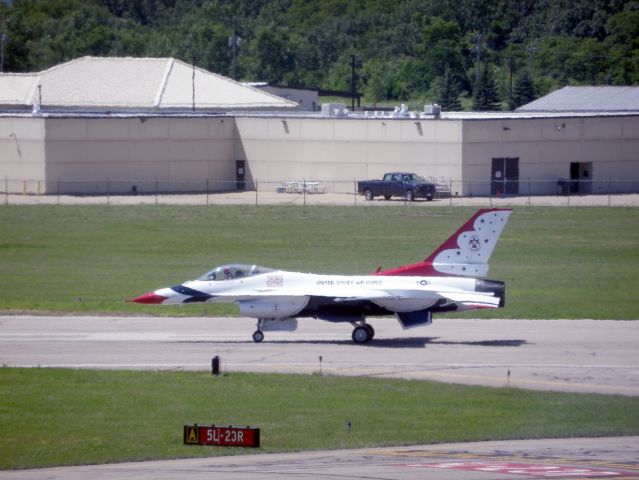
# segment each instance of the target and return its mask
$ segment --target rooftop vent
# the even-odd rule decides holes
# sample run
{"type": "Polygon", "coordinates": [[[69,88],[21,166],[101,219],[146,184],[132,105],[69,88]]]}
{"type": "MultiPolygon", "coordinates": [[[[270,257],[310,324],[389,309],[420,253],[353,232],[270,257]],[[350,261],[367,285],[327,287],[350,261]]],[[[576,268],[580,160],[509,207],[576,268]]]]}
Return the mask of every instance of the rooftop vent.
{"type": "Polygon", "coordinates": [[[400,106],[396,106],[392,114],[392,117],[397,118],[408,118],[410,117],[410,113],[408,107],[404,104],[402,104],[400,108],[400,106]]]}
{"type": "Polygon", "coordinates": [[[329,116],[348,116],[348,111],[344,103],[325,103],[321,105],[321,111],[322,115],[329,116]]]}
{"type": "Polygon", "coordinates": [[[427,115],[431,115],[435,117],[433,118],[440,118],[441,114],[441,106],[437,104],[428,104],[424,106],[424,114],[427,115]]]}

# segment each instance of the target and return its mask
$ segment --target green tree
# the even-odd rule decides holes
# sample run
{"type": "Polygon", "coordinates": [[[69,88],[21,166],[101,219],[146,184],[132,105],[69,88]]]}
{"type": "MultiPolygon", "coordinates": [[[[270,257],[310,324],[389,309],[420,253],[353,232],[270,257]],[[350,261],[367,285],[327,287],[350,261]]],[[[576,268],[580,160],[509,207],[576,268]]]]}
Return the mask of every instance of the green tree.
{"type": "Polygon", "coordinates": [[[612,83],[624,85],[639,83],[639,2],[629,2],[624,11],[614,15],[609,18],[606,24],[606,30],[608,34],[604,42],[612,59],[610,70],[612,83]]]}
{"type": "Polygon", "coordinates": [[[252,54],[251,59],[251,63],[247,68],[248,76],[253,80],[261,80],[273,83],[287,83],[288,74],[294,70],[296,66],[295,53],[291,47],[291,43],[288,30],[284,28],[279,28],[273,25],[266,25],[258,28],[251,46],[252,54]]]}
{"type": "Polygon", "coordinates": [[[534,100],[536,97],[534,85],[527,72],[518,75],[514,88],[511,104],[509,107],[511,111],[534,100]]]}
{"type": "Polygon", "coordinates": [[[447,68],[441,77],[438,77],[434,82],[434,98],[444,111],[459,111],[463,109],[459,98],[461,91],[458,81],[452,73],[447,68]]]}
{"type": "Polygon", "coordinates": [[[572,54],[565,66],[568,71],[570,76],[578,83],[593,85],[607,83],[609,69],[611,57],[603,43],[593,38],[585,38],[579,40],[578,48],[572,54]]]}
{"type": "Polygon", "coordinates": [[[379,73],[375,71],[368,80],[364,93],[367,101],[371,103],[375,106],[381,101],[386,99],[388,90],[387,84],[379,73]]]}
{"type": "Polygon", "coordinates": [[[406,80],[411,92],[424,92],[437,77],[442,77],[447,69],[454,78],[465,80],[465,72],[462,52],[463,48],[463,37],[461,31],[456,23],[437,17],[426,19],[422,32],[422,41],[417,48],[417,58],[413,61],[414,65],[411,73],[412,77],[406,80]]]}
{"type": "Polygon", "coordinates": [[[500,100],[497,91],[497,86],[492,72],[492,68],[489,64],[484,63],[479,79],[474,88],[472,109],[475,111],[496,111],[501,110],[500,100]]]}
{"type": "Polygon", "coordinates": [[[237,58],[238,78],[270,81],[292,85],[350,90],[350,58],[355,53],[364,65],[373,62],[377,73],[361,73],[370,94],[380,96],[385,85],[385,97],[406,101],[435,93],[438,97],[453,85],[462,92],[479,91],[470,84],[475,78],[475,65],[485,62],[498,82],[504,97],[510,89],[510,70],[521,70],[526,62],[532,59],[533,81],[539,94],[567,84],[584,83],[639,84],[639,0],[404,0],[397,2],[369,0],[0,0],[0,27],[7,36],[4,67],[6,71],[37,71],[83,55],[173,56],[189,62],[194,59],[199,66],[228,76],[232,70],[228,37],[234,32],[243,39],[237,58]],[[519,66],[508,65],[511,45],[517,45],[519,66]],[[533,42],[538,49],[529,57],[524,47],[533,42]]]}

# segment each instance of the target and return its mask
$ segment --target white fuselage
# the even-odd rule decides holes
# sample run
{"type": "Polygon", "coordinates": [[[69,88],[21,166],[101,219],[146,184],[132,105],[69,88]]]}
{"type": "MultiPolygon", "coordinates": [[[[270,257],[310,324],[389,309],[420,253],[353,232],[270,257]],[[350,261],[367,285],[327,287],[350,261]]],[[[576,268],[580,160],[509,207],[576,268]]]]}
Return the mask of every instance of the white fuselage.
{"type": "MultiPolygon", "coordinates": [[[[280,270],[248,277],[213,281],[197,280],[186,282],[181,286],[187,287],[176,292],[175,287],[158,290],[156,294],[166,297],[164,304],[176,304],[197,302],[216,303],[236,302],[239,306],[242,314],[255,317],[283,318],[299,314],[307,305],[311,297],[320,297],[334,303],[360,301],[367,300],[391,312],[408,312],[426,309],[443,298],[451,300],[464,298],[464,295],[477,296],[475,278],[456,277],[378,276],[374,275],[360,276],[326,275],[289,272],[280,270]],[[194,292],[204,294],[207,298],[200,296],[194,300],[194,292]]],[[[482,294],[482,307],[497,306],[499,299],[491,295],[482,294]]]]}

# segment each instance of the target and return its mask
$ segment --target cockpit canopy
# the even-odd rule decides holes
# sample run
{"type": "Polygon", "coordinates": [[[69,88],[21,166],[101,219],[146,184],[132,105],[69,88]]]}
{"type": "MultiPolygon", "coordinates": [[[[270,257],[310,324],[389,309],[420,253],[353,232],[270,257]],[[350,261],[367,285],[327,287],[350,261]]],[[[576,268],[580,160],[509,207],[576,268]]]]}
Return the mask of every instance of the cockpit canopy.
{"type": "Polygon", "coordinates": [[[235,279],[252,276],[274,271],[276,270],[270,268],[256,265],[240,264],[229,264],[216,267],[197,279],[201,281],[219,281],[235,279]]]}

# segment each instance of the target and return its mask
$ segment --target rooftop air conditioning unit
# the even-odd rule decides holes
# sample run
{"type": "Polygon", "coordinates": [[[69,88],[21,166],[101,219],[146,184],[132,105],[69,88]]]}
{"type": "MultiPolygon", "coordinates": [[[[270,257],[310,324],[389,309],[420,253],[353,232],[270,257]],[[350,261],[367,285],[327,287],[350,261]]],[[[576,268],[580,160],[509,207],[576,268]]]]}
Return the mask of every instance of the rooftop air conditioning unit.
{"type": "Polygon", "coordinates": [[[341,103],[325,103],[321,105],[321,111],[322,115],[329,116],[345,116],[348,114],[348,110],[346,108],[345,104],[341,103]]]}
{"type": "Polygon", "coordinates": [[[424,113],[427,115],[431,115],[435,117],[435,118],[439,118],[441,114],[441,106],[437,104],[428,104],[424,106],[424,113]]]}

